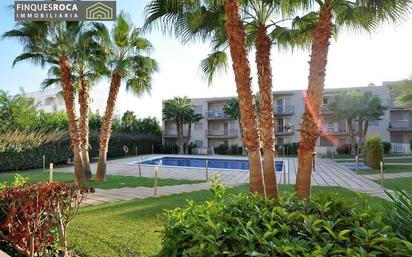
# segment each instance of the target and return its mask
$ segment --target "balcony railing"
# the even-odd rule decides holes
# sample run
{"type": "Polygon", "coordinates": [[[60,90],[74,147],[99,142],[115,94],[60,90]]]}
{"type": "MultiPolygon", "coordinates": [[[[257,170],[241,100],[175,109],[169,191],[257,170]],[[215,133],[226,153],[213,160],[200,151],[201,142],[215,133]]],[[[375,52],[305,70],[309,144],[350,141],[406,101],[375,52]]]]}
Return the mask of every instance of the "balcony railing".
{"type": "MultiPolygon", "coordinates": [[[[165,130],[163,133],[164,136],[167,137],[177,137],[177,130],[165,130]]],[[[183,130],[183,134],[186,138],[187,137],[188,131],[189,130],[185,129],[183,130]]]]}
{"type": "Polygon", "coordinates": [[[392,130],[397,130],[401,131],[406,130],[412,130],[412,120],[401,120],[397,121],[390,121],[389,125],[389,129],[392,130]]]}
{"type": "Polygon", "coordinates": [[[326,104],[327,105],[322,105],[321,109],[321,113],[324,114],[332,113],[333,111],[331,110],[331,106],[326,104]]]}
{"type": "Polygon", "coordinates": [[[294,112],[294,106],[292,105],[275,105],[273,108],[274,113],[278,115],[284,115],[293,114],[294,112]]]}
{"type": "Polygon", "coordinates": [[[217,120],[222,119],[230,119],[229,114],[228,116],[225,112],[221,111],[208,111],[210,112],[206,112],[205,115],[206,119],[212,120],[215,119],[217,120]]]}
{"type": "Polygon", "coordinates": [[[280,135],[293,134],[294,132],[294,127],[292,126],[285,126],[281,127],[276,127],[275,129],[275,133],[276,135],[280,135]]]}
{"type": "Polygon", "coordinates": [[[224,129],[220,130],[206,130],[206,136],[212,137],[216,136],[217,137],[237,137],[239,135],[238,130],[234,129],[224,129]]]}

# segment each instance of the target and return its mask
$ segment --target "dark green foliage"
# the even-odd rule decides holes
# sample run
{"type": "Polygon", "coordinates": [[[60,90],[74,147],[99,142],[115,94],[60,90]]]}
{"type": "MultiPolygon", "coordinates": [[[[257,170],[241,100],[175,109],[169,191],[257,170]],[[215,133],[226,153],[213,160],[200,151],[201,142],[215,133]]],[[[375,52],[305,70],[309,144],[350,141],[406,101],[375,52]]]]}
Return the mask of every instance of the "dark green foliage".
{"type": "Polygon", "coordinates": [[[385,217],[385,221],[392,226],[395,232],[402,238],[409,241],[412,241],[412,195],[408,191],[402,190],[396,190],[392,193],[387,192],[387,194],[391,199],[392,201],[387,203],[389,204],[386,206],[385,217]]]}
{"type": "Polygon", "coordinates": [[[278,155],[297,155],[297,152],[299,147],[299,143],[288,143],[281,145],[277,145],[276,147],[276,151],[278,155]]]}
{"type": "Polygon", "coordinates": [[[350,154],[351,152],[351,145],[349,144],[343,144],[339,145],[336,149],[337,153],[340,154],[350,154]]]}
{"type": "Polygon", "coordinates": [[[214,150],[215,154],[223,155],[227,155],[229,152],[229,146],[225,144],[222,144],[217,147],[214,147],[214,150]]]}
{"type": "MultiPolygon", "coordinates": [[[[0,135],[0,171],[21,170],[37,168],[42,167],[43,163],[42,156],[45,155],[46,159],[46,163],[65,164],[72,155],[70,147],[70,140],[65,132],[46,132],[11,132],[0,135]]],[[[129,154],[135,154],[136,146],[138,154],[145,154],[152,153],[152,145],[157,149],[161,139],[159,136],[131,134],[123,133],[113,133],[109,142],[108,157],[115,157],[124,156],[123,146],[128,146],[129,150],[129,154]]],[[[90,155],[92,158],[98,156],[98,139],[99,137],[97,132],[90,133],[90,155]]]]}
{"type": "Polygon", "coordinates": [[[229,154],[232,155],[242,155],[243,149],[240,145],[239,147],[236,143],[236,145],[232,145],[229,150],[229,154]]]}
{"type": "Polygon", "coordinates": [[[383,155],[384,151],[381,138],[380,136],[368,136],[364,145],[363,150],[363,156],[364,164],[372,168],[376,169],[380,169],[380,162],[383,162],[383,155]]]}
{"type": "Polygon", "coordinates": [[[176,145],[160,145],[159,149],[159,153],[164,154],[177,154],[178,152],[178,146],[176,145]]]}
{"type": "Polygon", "coordinates": [[[203,256],[207,257],[220,256],[367,256],[412,256],[412,244],[399,238],[392,232],[390,227],[383,223],[382,214],[374,212],[362,206],[357,206],[353,201],[345,200],[338,194],[321,194],[317,197],[306,201],[301,200],[294,196],[281,197],[278,201],[273,201],[249,194],[242,194],[225,197],[224,189],[218,184],[214,184],[211,189],[215,198],[200,204],[189,202],[187,206],[167,212],[167,223],[163,232],[163,248],[158,256],[203,256]]]}
{"type": "Polygon", "coordinates": [[[382,143],[384,154],[386,154],[390,153],[391,147],[391,143],[389,142],[382,142],[382,143]]]}

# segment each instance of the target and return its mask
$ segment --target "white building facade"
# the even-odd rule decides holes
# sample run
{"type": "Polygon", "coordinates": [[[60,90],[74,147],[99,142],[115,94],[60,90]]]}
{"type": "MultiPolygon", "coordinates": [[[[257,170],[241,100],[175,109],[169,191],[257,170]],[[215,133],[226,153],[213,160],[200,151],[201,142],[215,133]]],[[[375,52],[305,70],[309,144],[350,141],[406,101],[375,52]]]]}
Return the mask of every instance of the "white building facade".
{"type": "MultiPolygon", "coordinates": [[[[335,151],[339,145],[348,144],[350,139],[346,121],[337,121],[332,119],[329,104],[333,101],[333,97],[345,91],[354,90],[361,92],[369,92],[381,98],[382,104],[388,106],[383,116],[379,120],[369,122],[368,135],[380,135],[384,141],[392,143],[391,152],[407,153],[411,152],[412,128],[412,111],[401,107],[397,106],[395,100],[397,96],[393,89],[394,82],[385,82],[380,86],[371,85],[363,87],[342,88],[334,89],[325,89],[322,111],[323,120],[322,125],[322,134],[317,143],[316,149],[319,154],[325,154],[329,151],[335,151]]],[[[216,98],[201,98],[191,99],[193,107],[197,113],[203,114],[204,119],[192,125],[192,134],[190,140],[197,148],[212,149],[222,144],[242,146],[238,120],[232,119],[223,111],[223,106],[231,97],[218,97],[216,98]]],[[[300,136],[298,130],[304,110],[304,90],[291,90],[289,91],[277,91],[273,92],[274,103],[273,110],[275,121],[275,127],[276,145],[299,142],[300,136]]],[[[176,124],[163,120],[163,144],[175,144],[177,136],[176,124]]],[[[187,127],[185,126],[183,135],[187,137],[187,127]]]]}
{"type": "MultiPolygon", "coordinates": [[[[41,90],[33,92],[26,93],[23,95],[27,98],[31,98],[34,99],[34,103],[39,110],[42,110],[47,113],[54,113],[60,111],[65,111],[65,105],[63,97],[60,88],[50,88],[49,89],[41,90]]],[[[96,89],[91,89],[89,93],[90,97],[90,103],[89,105],[90,111],[94,113],[99,112],[100,114],[104,114],[106,103],[107,97],[107,93],[96,89]]],[[[75,101],[77,110],[79,108],[77,95],[75,101]]]]}

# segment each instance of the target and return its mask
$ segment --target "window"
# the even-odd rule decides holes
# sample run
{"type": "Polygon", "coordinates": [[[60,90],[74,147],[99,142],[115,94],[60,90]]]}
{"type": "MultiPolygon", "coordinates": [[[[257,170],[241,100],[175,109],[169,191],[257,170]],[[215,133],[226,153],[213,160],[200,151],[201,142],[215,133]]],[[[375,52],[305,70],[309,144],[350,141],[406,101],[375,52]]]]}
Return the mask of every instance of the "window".
{"type": "Polygon", "coordinates": [[[197,148],[203,148],[203,141],[199,140],[195,140],[196,149],[197,148]]]}
{"type": "Polygon", "coordinates": [[[370,121],[369,120],[368,125],[373,126],[379,126],[379,120],[372,120],[374,121],[370,121]]]}
{"type": "Polygon", "coordinates": [[[323,105],[328,105],[329,103],[329,97],[325,96],[323,99],[323,105]]]}
{"type": "Polygon", "coordinates": [[[199,122],[198,122],[194,124],[194,129],[197,130],[203,130],[203,123],[199,122]]]}

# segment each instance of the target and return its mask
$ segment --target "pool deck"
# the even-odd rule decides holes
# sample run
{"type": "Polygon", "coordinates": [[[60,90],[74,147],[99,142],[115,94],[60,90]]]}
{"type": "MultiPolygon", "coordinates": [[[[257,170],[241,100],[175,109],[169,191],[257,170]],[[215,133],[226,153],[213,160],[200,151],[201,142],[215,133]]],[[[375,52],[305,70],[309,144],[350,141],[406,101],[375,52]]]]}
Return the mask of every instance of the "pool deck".
{"type": "MultiPolygon", "coordinates": [[[[312,185],[317,186],[342,187],[356,192],[360,192],[387,199],[385,192],[381,186],[364,176],[358,175],[344,166],[330,159],[319,158],[316,162],[316,168],[312,175],[312,185]]],[[[144,155],[108,161],[107,166],[107,171],[108,175],[139,176],[138,167],[135,163],[149,159],[165,157],[184,157],[207,158],[234,159],[247,159],[246,157],[232,156],[212,156],[192,155],[188,156],[170,155],[144,155]]],[[[153,188],[125,188],[105,190],[99,189],[89,199],[89,204],[98,204],[115,200],[150,197],[153,196],[153,188]]],[[[195,180],[206,180],[206,173],[205,168],[167,167],[159,166],[158,178],[165,178],[195,180]]],[[[232,170],[208,169],[208,175],[209,179],[218,174],[221,181],[227,185],[239,185],[248,183],[249,179],[249,172],[244,170],[232,170]]],[[[297,169],[297,157],[279,157],[275,160],[280,160],[285,162],[289,172],[283,173],[277,173],[277,180],[279,184],[295,184],[297,169]]],[[[208,183],[201,183],[190,185],[181,185],[165,187],[159,187],[158,191],[158,195],[166,195],[184,192],[189,192],[202,190],[208,188],[208,183]]],[[[154,177],[154,166],[141,165],[141,175],[144,177],[154,177]]],[[[55,169],[56,171],[67,172],[73,172],[73,168],[67,167],[55,169]]],[[[92,163],[92,170],[96,170],[96,163],[92,163]]]]}

